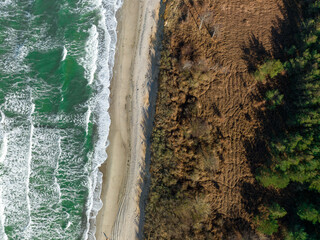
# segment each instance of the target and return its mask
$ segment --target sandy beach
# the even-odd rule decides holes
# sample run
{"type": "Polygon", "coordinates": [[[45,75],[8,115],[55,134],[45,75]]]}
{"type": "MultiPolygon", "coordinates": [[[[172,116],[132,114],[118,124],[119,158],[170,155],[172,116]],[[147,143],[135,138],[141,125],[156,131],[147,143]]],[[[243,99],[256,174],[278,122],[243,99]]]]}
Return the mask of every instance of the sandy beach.
{"type": "Polygon", "coordinates": [[[101,198],[103,205],[97,217],[96,226],[96,240],[106,240],[105,235],[114,240],[140,239],[143,219],[144,186],[147,173],[146,169],[148,156],[148,141],[151,132],[153,107],[156,95],[156,86],[155,81],[158,71],[158,56],[157,43],[159,37],[156,30],[159,24],[159,18],[160,0],[147,0],[135,1],[125,0],[117,15],[118,23],[118,38],[113,79],[111,85],[110,108],[111,124],[109,138],[110,145],[107,149],[108,157],[107,161],[99,168],[103,174],[103,180],[101,198]]]}

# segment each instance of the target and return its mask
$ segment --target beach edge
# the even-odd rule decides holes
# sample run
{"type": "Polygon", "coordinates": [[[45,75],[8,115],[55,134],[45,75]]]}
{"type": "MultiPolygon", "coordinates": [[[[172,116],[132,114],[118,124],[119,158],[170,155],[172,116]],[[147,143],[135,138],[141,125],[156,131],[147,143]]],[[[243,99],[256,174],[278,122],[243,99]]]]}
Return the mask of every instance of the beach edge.
{"type": "Polygon", "coordinates": [[[96,240],[105,240],[106,236],[112,239],[139,239],[143,236],[144,208],[147,196],[148,174],[148,168],[150,155],[149,146],[149,140],[151,135],[157,88],[156,80],[158,76],[160,53],[161,39],[161,26],[160,9],[163,1],[157,0],[146,0],[136,3],[125,0],[117,15],[118,25],[117,32],[118,37],[113,77],[111,84],[110,105],[109,113],[111,117],[111,122],[109,138],[109,145],[107,149],[108,159],[100,168],[103,175],[101,198],[103,205],[97,216],[96,227],[96,240]]]}

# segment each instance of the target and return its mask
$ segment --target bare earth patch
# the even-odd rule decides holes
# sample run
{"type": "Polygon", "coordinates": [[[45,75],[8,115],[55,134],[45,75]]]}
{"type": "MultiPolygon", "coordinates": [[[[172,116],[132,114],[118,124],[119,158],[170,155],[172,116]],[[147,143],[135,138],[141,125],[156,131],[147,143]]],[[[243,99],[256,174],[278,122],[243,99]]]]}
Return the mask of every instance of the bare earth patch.
{"type": "Polygon", "coordinates": [[[263,161],[265,157],[263,149],[257,155],[259,159],[253,159],[247,156],[251,146],[259,144],[259,130],[262,124],[257,113],[264,105],[263,98],[251,73],[256,65],[269,55],[276,51],[273,36],[278,23],[284,16],[282,0],[253,1],[249,0],[210,1],[200,0],[187,0],[169,1],[166,7],[164,29],[165,38],[160,70],[159,88],[153,135],[151,167],[151,187],[145,227],[145,238],[153,239],[267,239],[255,232],[253,221],[254,212],[262,202],[263,194],[255,195],[256,187],[254,173],[255,161],[263,161]]]}

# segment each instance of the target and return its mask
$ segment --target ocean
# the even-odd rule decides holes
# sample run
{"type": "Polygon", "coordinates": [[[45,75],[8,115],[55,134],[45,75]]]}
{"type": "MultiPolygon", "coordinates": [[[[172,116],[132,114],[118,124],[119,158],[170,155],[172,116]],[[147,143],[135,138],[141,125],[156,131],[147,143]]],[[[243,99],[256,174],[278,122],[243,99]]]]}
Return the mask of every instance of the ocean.
{"type": "Polygon", "coordinates": [[[122,4],[120,0],[0,0],[0,240],[19,240],[94,239],[95,217],[102,204],[99,197],[101,188],[102,175],[97,168],[107,159],[106,151],[110,120],[108,112],[109,104],[109,89],[113,66],[116,44],[116,12],[122,4]]]}

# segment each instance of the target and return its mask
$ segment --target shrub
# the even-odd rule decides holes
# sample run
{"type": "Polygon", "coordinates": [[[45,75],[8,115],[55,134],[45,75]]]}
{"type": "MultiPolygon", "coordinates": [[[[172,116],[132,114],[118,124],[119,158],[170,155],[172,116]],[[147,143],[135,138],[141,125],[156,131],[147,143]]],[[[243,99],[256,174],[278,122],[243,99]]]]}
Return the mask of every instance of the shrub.
{"type": "Polygon", "coordinates": [[[258,81],[262,81],[268,77],[269,75],[271,79],[272,78],[276,77],[278,74],[284,71],[284,67],[281,61],[279,60],[269,60],[264,63],[265,64],[260,65],[254,75],[255,77],[258,81]]]}
{"type": "Polygon", "coordinates": [[[277,220],[272,218],[267,218],[269,219],[259,220],[258,219],[258,223],[257,230],[262,233],[268,235],[272,235],[272,234],[277,232],[279,227],[278,222],[277,220]]]}
{"type": "Polygon", "coordinates": [[[320,180],[319,178],[317,179],[312,180],[310,185],[309,188],[310,190],[314,190],[318,192],[320,192],[320,180]]]}
{"type": "Polygon", "coordinates": [[[285,240],[310,240],[310,238],[309,238],[307,233],[305,232],[303,228],[299,228],[301,229],[296,229],[295,231],[287,233],[286,237],[285,235],[285,240]]]}
{"type": "Polygon", "coordinates": [[[313,224],[320,223],[320,210],[316,208],[313,204],[304,202],[300,205],[298,209],[298,215],[302,220],[306,220],[312,222],[313,224]]]}
{"type": "Polygon", "coordinates": [[[284,217],[287,213],[288,212],[277,203],[275,203],[269,207],[270,216],[273,218],[278,219],[284,217]]]}
{"type": "Polygon", "coordinates": [[[288,176],[284,175],[280,172],[274,172],[269,169],[263,169],[259,171],[260,172],[256,175],[256,179],[265,187],[283,188],[287,187],[288,183],[289,185],[290,180],[288,176]]]}
{"type": "Polygon", "coordinates": [[[277,218],[278,219],[284,217],[287,213],[285,209],[281,207],[278,203],[273,203],[271,206],[267,207],[266,212],[261,213],[258,217],[256,217],[257,230],[262,233],[269,235],[273,235],[272,234],[277,232],[279,227],[277,218]]]}
{"type": "Polygon", "coordinates": [[[266,99],[269,104],[269,108],[272,109],[273,109],[282,104],[283,102],[283,97],[285,97],[281,94],[280,94],[279,90],[275,89],[276,90],[270,90],[266,92],[266,99]]]}

